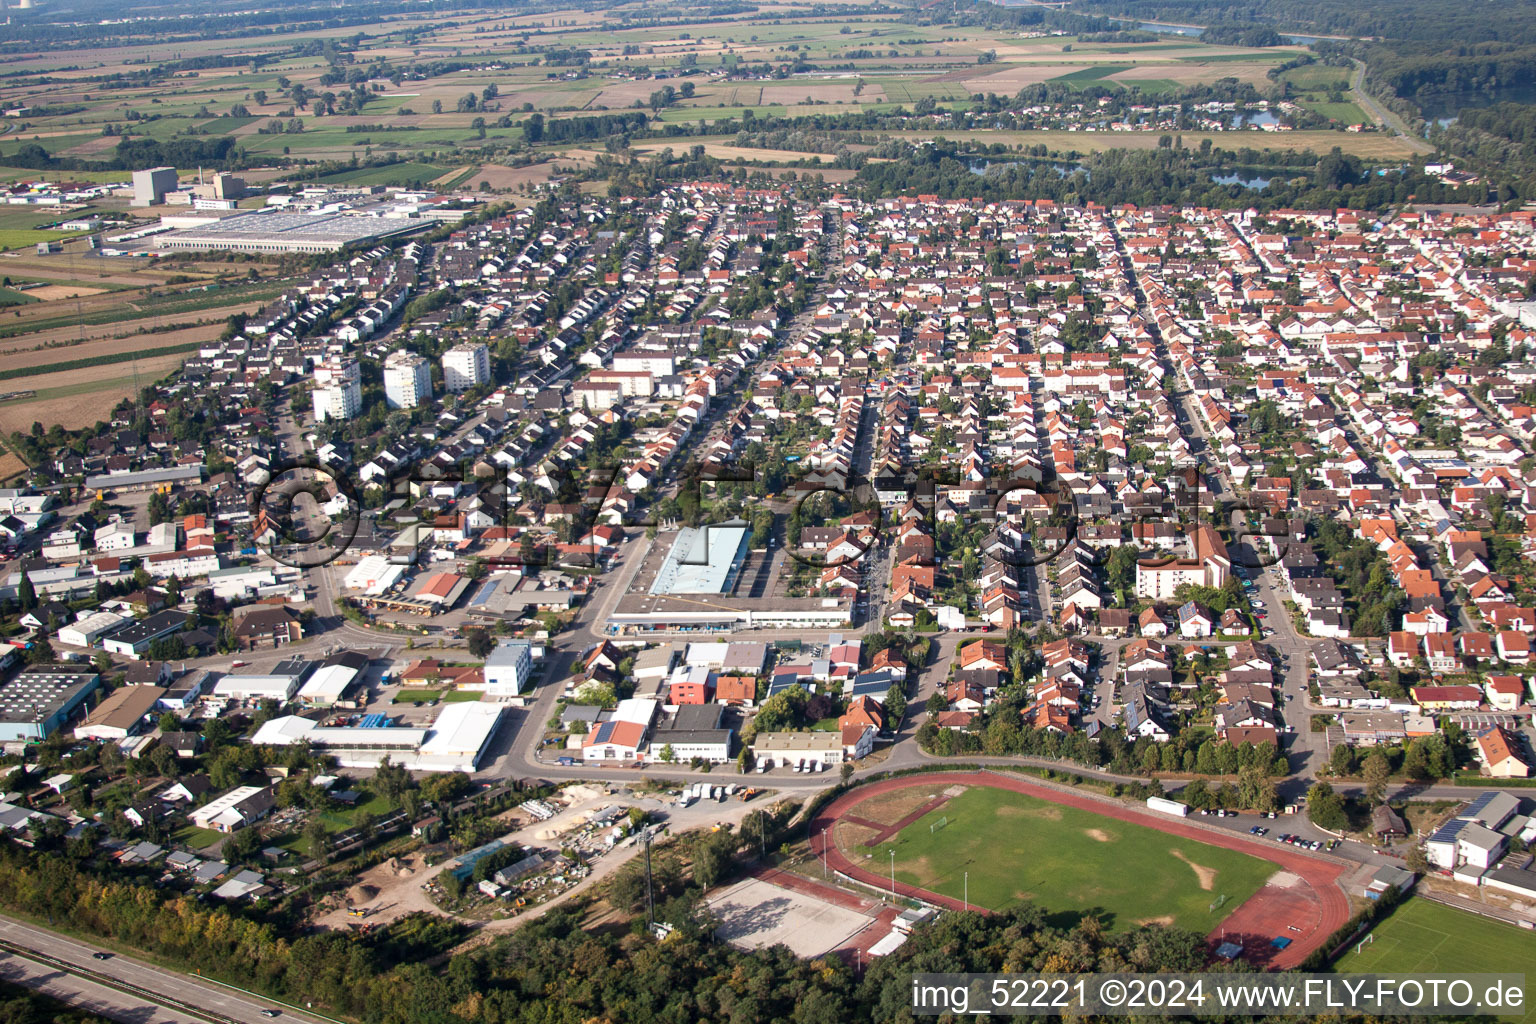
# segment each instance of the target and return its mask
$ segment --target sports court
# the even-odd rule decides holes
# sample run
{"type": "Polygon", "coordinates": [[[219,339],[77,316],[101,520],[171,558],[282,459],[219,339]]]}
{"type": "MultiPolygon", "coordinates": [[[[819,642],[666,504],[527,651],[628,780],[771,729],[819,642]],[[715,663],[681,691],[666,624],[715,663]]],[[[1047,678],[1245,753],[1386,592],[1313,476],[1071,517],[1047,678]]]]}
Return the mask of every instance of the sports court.
{"type": "Polygon", "coordinates": [[[803,959],[823,955],[848,943],[874,922],[878,904],[856,899],[833,901],[805,886],[791,888],[758,878],[749,878],[730,887],[708,901],[707,907],[720,923],[716,930],[717,937],[740,948],[753,950],[781,944],[803,959]]]}

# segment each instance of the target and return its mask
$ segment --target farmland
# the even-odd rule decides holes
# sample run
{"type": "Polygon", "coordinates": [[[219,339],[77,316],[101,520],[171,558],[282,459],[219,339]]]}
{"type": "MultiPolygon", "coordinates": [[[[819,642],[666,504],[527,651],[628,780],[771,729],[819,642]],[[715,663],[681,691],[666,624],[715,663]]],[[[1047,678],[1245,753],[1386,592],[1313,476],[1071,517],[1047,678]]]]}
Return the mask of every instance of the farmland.
{"type": "MultiPolygon", "coordinates": [[[[417,185],[435,181],[470,162],[457,156],[523,147],[520,118],[532,112],[563,118],[650,106],[666,123],[709,122],[753,112],[757,117],[892,111],[930,100],[948,110],[964,110],[976,94],[1010,95],[1041,83],[1139,89],[1149,95],[1230,79],[1269,89],[1269,70],[1303,52],[1299,47],[1250,48],[1208,45],[1186,36],[1139,43],[1102,43],[1063,34],[1024,33],[981,26],[932,24],[882,8],[860,17],[855,2],[829,18],[769,4],[752,17],[652,27],[615,20],[640,5],[618,4],[608,11],[560,10],[548,19],[476,11],[441,25],[410,17],[378,26],[368,57],[402,64],[446,54],[474,54],[478,65],[446,65],[427,77],[377,79],[341,106],[323,99],[340,95],[323,59],[294,52],[294,40],[280,35],[229,39],[222,51],[212,41],[188,43],[178,56],[195,59],[201,51],[275,55],[260,68],[215,68],[162,85],[129,86],[106,94],[84,93],[71,72],[36,85],[0,87],[0,100],[42,107],[41,115],[9,122],[0,143],[0,159],[36,145],[54,155],[81,160],[109,160],[120,140],[136,137],[168,142],[191,135],[231,137],[249,161],[367,163],[391,156],[402,161],[386,167],[340,167],[321,179],[332,184],[417,185]],[[528,49],[554,41],[591,55],[579,69],[549,68],[527,58],[528,49]],[[677,85],[682,74],[688,87],[659,109],[651,99],[666,79],[677,85]],[[123,108],[154,105],[154,118],[123,127],[123,108]],[[780,66],[772,76],[727,74],[732,68],[780,66]]],[[[77,59],[99,76],[159,59],[151,46],[128,45],[51,54],[53,64],[77,59]]],[[[1328,95],[1299,92],[1331,84],[1337,72],[1308,66],[1286,72],[1287,80],[1309,104],[1328,102],[1328,95]]],[[[0,245],[18,247],[39,239],[8,224],[0,217],[0,245]]],[[[1317,109],[1339,118],[1353,117],[1353,104],[1344,99],[1317,109]]],[[[72,178],[122,180],[125,174],[81,168],[72,178]]],[[[45,69],[42,57],[18,61],[12,70],[45,69]]],[[[0,167],[0,178],[26,178],[26,169],[0,167]]],[[[471,175],[455,187],[476,187],[482,178],[471,175]]]]}

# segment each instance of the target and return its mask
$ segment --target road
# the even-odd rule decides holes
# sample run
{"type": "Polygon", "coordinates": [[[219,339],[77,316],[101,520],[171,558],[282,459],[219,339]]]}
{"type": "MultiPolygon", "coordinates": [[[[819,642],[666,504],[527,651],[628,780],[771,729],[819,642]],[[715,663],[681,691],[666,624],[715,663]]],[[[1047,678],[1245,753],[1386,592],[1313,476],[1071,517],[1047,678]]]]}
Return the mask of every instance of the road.
{"type": "Polygon", "coordinates": [[[313,1024],[326,1020],[263,997],[247,995],[238,990],[163,968],[115,952],[106,961],[92,958],[101,949],[42,928],[0,918],[0,939],[44,957],[52,967],[40,965],[7,952],[0,961],[8,979],[14,974],[54,986],[51,993],[75,990],[80,998],[57,996],[84,1008],[123,1008],[128,1015],[110,1015],[139,1024],[157,1024],[162,1021],[189,1022],[200,1020],[185,1009],[170,1009],[177,1006],[193,1007],[215,1017],[244,1024],[270,1024],[261,1011],[279,1006],[279,1021],[313,1024]],[[143,999],[110,987],[113,983],[150,993],[152,998],[165,1000],[167,1004],[147,1012],[143,999]]]}
{"type": "Polygon", "coordinates": [[[1398,137],[1402,139],[1418,153],[1425,154],[1434,152],[1434,146],[1421,137],[1411,132],[1401,118],[1383,105],[1363,88],[1363,81],[1366,68],[1365,64],[1357,59],[1351,58],[1356,68],[1350,80],[1351,94],[1357,103],[1377,124],[1387,127],[1398,137]]]}

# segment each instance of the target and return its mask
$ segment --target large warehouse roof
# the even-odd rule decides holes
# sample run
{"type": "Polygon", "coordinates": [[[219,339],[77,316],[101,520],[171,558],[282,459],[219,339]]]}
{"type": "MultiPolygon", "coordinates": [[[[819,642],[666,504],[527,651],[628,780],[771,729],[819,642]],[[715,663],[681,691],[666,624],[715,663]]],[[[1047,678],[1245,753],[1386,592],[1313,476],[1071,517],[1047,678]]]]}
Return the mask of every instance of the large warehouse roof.
{"type": "Polygon", "coordinates": [[[329,213],[299,213],[254,211],[221,219],[210,225],[164,234],[156,240],[156,247],[175,250],[206,250],[225,249],[250,252],[331,252],[352,244],[371,242],[433,226],[434,220],[385,218],[329,213]]]}
{"type": "Polygon", "coordinates": [[[680,530],[650,589],[652,595],[677,594],[726,594],[734,587],[735,574],[741,563],[749,533],[748,527],[732,523],[680,530]]]}

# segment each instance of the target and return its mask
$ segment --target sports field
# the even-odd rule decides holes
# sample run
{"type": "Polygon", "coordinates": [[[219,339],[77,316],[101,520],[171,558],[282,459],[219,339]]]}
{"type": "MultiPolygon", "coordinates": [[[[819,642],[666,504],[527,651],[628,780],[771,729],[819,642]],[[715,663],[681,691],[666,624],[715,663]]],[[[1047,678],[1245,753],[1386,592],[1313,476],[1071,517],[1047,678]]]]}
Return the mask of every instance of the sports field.
{"type": "MultiPolygon", "coordinates": [[[[1536,963],[1536,933],[1425,899],[1410,898],[1373,930],[1374,939],[1357,954],[1352,947],[1335,965],[1338,971],[1353,973],[1414,974],[1470,972],[1501,973],[1527,973],[1536,963]]],[[[1536,1014],[1527,1012],[1525,1021],[1536,1019],[1536,1014]]]]}
{"type": "Polygon", "coordinates": [[[1151,828],[999,788],[970,787],[907,826],[893,840],[871,848],[843,847],[844,854],[877,875],[887,872],[894,849],[896,880],[960,900],[965,896],[967,872],[970,903],[997,910],[1021,900],[1031,900],[1065,925],[1088,913],[1097,914],[1116,930],[1157,922],[1206,933],[1249,898],[1277,871],[1276,865],[1256,857],[1164,833],[1151,828]]]}

